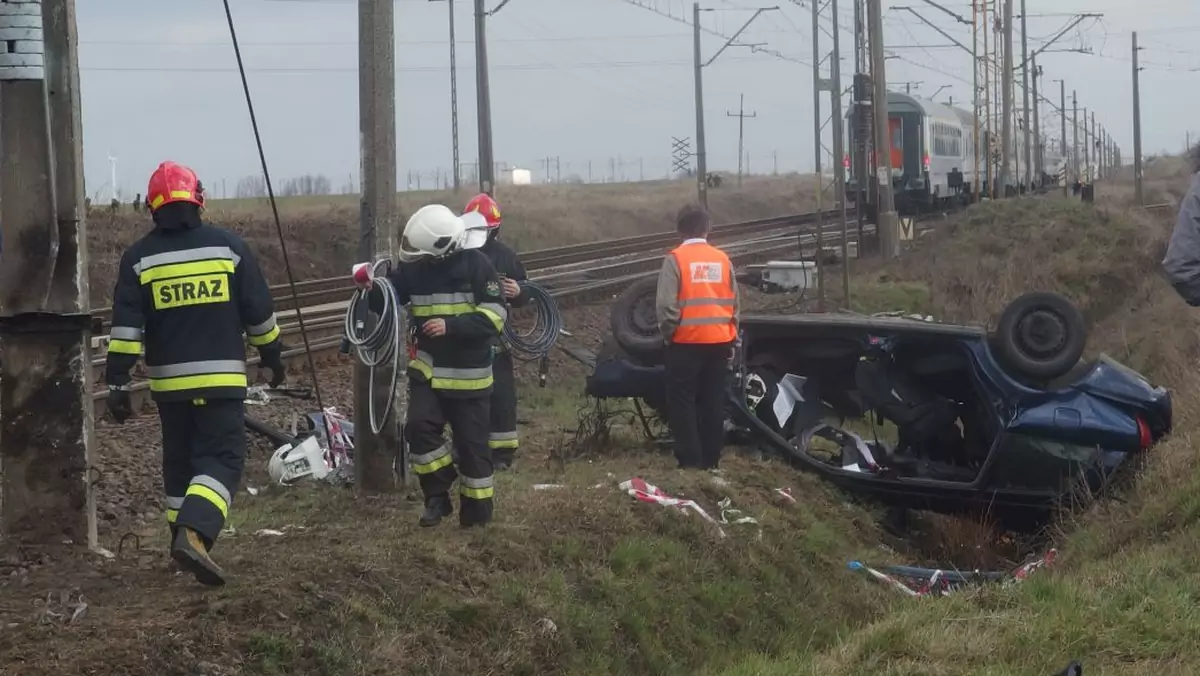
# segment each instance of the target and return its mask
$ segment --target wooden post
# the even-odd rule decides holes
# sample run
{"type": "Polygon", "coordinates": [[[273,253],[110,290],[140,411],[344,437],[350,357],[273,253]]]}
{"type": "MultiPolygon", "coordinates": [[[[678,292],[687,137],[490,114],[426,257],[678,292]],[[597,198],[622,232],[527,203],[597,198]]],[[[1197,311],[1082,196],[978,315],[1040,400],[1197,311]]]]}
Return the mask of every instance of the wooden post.
{"type": "Polygon", "coordinates": [[[0,220],[4,244],[0,260],[0,340],[4,341],[0,376],[0,536],[35,545],[55,545],[70,542],[96,547],[97,531],[91,451],[94,435],[92,404],[91,333],[83,179],[77,44],[74,0],[8,0],[0,3],[0,31],[10,36],[23,27],[24,39],[0,61],[0,220]],[[45,58],[21,57],[41,52],[45,58]]]}
{"type": "MultiPolygon", "coordinates": [[[[398,219],[396,187],[395,81],[394,60],[394,5],[392,0],[359,0],[360,124],[362,179],[360,260],[367,261],[393,257],[396,250],[398,219]]],[[[370,401],[374,396],[377,411],[382,411],[390,394],[390,374],[385,371],[377,374],[375,390],[370,389],[368,369],[361,364],[355,364],[355,426],[357,434],[355,453],[356,486],[368,493],[387,492],[395,489],[395,462],[401,449],[398,421],[403,416],[404,408],[400,400],[395,403],[378,437],[372,432],[370,420],[370,401]]],[[[403,473],[408,470],[400,463],[403,473]]]]}

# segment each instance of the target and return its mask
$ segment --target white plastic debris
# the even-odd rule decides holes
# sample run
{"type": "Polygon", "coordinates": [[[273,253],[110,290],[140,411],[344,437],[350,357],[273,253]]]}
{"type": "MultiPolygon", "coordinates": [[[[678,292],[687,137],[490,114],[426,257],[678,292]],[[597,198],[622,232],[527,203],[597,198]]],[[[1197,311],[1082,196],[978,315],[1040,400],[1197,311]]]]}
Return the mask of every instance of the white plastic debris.
{"type": "Polygon", "coordinates": [[[533,490],[539,491],[544,490],[549,490],[560,489],[565,488],[565,485],[559,484],[535,484],[532,486],[533,490]]]}
{"type": "Polygon", "coordinates": [[[266,529],[262,529],[256,530],[254,534],[257,536],[282,536],[285,534],[283,531],[272,529],[266,529]]]}
{"type": "Polygon", "coordinates": [[[315,436],[310,436],[297,444],[286,444],[277,449],[268,462],[268,472],[273,482],[287,484],[309,476],[319,480],[329,474],[331,468],[325,457],[325,451],[315,436]]]}
{"type": "Polygon", "coordinates": [[[732,502],[731,498],[727,497],[718,502],[718,506],[720,510],[720,523],[725,524],[733,524],[737,525],[744,524],[759,524],[755,518],[748,516],[742,516],[743,512],[732,507],[732,502]]]}

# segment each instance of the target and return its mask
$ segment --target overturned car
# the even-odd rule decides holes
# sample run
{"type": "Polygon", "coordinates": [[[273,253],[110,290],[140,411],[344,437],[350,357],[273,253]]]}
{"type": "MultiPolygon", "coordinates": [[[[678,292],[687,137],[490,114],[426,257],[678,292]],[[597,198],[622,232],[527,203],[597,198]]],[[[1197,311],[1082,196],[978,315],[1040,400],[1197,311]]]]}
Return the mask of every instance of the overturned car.
{"type": "MultiPolygon", "coordinates": [[[[1069,301],[1053,293],[1031,293],[1014,300],[1001,315],[994,331],[906,318],[835,313],[742,317],[740,347],[733,361],[727,409],[730,433],[758,441],[803,469],[814,471],[848,491],[904,506],[951,512],[988,510],[1004,521],[1041,521],[1064,496],[1079,492],[1093,494],[1103,489],[1115,471],[1171,431],[1171,394],[1106,356],[1081,362],[1086,339],[1083,317],[1069,301]]],[[[600,397],[638,397],[660,412],[664,405],[661,345],[654,323],[652,286],[644,283],[630,288],[613,306],[612,327],[617,348],[601,355],[588,382],[588,393],[600,397]]]]}

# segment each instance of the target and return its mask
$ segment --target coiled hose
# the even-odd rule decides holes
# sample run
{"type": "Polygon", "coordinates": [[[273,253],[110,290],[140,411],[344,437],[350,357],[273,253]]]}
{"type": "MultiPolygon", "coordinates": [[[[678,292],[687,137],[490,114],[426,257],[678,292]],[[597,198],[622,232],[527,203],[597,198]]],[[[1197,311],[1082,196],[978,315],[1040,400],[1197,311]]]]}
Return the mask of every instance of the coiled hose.
{"type": "Polygon", "coordinates": [[[548,290],[532,281],[524,280],[518,283],[529,297],[529,305],[535,309],[537,318],[534,326],[527,331],[519,333],[512,322],[506,322],[502,339],[514,358],[524,361],[540,359],[539,372],[539,387],[545,387],[549,366],[548,354],[553,348],[562,330],[563,320],[561,312],[548,290]]]}
{"type": "Polygon", "coordinates": [[[369,408],[370,423],[373,432],[378,435],[387,419],[396,396],[401,368],[399,358],[403,342],[404,320],[403,311],[396,290],[385,275],[391,262],[380,259],[371,268],[372,287],[379,289],[383,299],[383,305],[377,322],[368,335],[365,329],[365,318],[369,309],[368,299],[373,290],[358,288],[348,306],[344,324],[344,344],[353,347],[359,361],[368,368],[370,389],[369,408]],[[374,387],[377,368],[390,364],[392,372],[388,398],[381,417],[377,415],[374,387]]]}

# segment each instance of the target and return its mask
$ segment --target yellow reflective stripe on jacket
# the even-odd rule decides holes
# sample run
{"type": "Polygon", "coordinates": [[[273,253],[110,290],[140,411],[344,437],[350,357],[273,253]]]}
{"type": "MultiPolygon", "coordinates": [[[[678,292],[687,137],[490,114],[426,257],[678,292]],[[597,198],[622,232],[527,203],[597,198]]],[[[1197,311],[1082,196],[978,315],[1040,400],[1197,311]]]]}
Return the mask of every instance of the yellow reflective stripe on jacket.
{"type": "Polygon", "coordinates": [[[249,335],[248,340],[249,344],[255,347],[259,347],[270,344],[280,337],[281,332],[278,326],[276,326],[263,335],[249,335]]]}
{"type": "Polygon", "coordinates": [[[458,368],[436,367],[431,364],[433,358],[427,353],[419,350],[416,357],[409,362],[409,367],[423,374],[434,389],[466,391],[487,389],[492,386],[494,380],[491,367],[469,368],[458,368]]]}
{"type": "Polygon", "coordinates": [[[142,343],[139,341],[122,340],[110,339],[108,346],[108,353],[113,354],[119,354],[140,355],[142,350],[142,343]]]}
{"type": "Polygon", "coordinates": [[[477,310],[491,321],[498,331],[503,332],[504,326],[507,316],[507,310],[503,305],[492,303],[483,303],[478,306],[477,310]]]}
{"type": "Polygon", "coordinates": [[[468,303],[455,303],[457,304],[411,305],[411,311],[414,317],[447,316],[456,316],[466,314],[475,311],[475,305],[468,303]]]}
{"type": "Polygon", "coordinates": [[[154,281],[187,276],[224,273],[232,274],[236,271],[233,261],[215,259],[210,260],[164,265],[146,270],[139,275],[139,281],[143,286],[154,281]]]}
{"type": "Polygon", "coordinates": [[[155,392],[172,392],[199,389],[229,387],[246,388],[248,383],[245,371],[245,362],[238,360],[210,360],[167,365],[148,366],[147,371],[151,381],[151,390],[155,392]]]}

